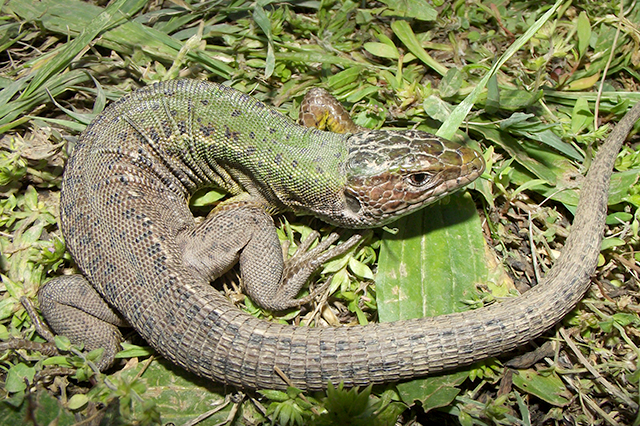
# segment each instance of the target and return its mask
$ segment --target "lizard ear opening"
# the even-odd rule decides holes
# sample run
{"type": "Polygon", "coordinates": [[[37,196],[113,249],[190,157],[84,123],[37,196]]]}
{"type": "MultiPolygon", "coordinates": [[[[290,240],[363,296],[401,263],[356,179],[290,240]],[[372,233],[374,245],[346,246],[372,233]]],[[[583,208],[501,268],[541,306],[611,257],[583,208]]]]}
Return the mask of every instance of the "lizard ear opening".
{"type": "Polygon", "coordinates": [[[360,212],[361,206],[361,205],[360,201],[351,194],[347,192],[345,192],[345,194],[346,208],[355,215],[356,215],[360,212]]]}

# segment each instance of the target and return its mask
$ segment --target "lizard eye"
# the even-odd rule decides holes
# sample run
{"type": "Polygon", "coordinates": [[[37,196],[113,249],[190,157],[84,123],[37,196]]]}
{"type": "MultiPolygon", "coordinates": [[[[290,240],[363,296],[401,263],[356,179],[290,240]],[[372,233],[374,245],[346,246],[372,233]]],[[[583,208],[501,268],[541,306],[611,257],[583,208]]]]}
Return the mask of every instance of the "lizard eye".
{"type": "Polygon", "coordinates": [[[419,187],[423,186],[431,181],[432,175],[428,173],[420,172],[421,173],[416,173],[412,174],[407,177],[408,180],[411,185],[419,187]]]}

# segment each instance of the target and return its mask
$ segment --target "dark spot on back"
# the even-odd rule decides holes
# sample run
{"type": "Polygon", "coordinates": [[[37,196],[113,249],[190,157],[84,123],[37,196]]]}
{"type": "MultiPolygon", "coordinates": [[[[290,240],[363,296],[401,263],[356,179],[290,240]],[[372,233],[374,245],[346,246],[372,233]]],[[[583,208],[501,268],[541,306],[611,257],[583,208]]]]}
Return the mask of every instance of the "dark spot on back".
{"type": "Polygon", "coordinates": [[[238,141],[240,133],[241,132],[237,132],[231,131],[231,129],[227,126],[225,126],[225,137],[230,140],[238,141]]]}

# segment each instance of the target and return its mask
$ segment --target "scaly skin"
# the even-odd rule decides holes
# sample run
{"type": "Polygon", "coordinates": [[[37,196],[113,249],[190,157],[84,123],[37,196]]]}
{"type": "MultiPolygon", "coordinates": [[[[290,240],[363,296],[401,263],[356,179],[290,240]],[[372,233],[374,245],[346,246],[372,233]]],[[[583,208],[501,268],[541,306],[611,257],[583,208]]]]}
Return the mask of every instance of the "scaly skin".
{"type": "MultiPolygon", "coordinates": [[[[67,164],[61,198],[61,223],[68,247],[88,281],[78,278],[53,280],[40,292],[41,307],[52,328],[76,341],[85,341],[89,350],[98,344],[106,348],[107,366],[120,339],[108,306],[100,301],[100,297],[118,311],[150,344],[171,361],[199,375],[239,387],[284,389],[287,385],[275,370],[280,370],[300,389],[323,390],[329,382],[355,386],[409,379],[471,363],[507,351],[540,335],[573,308],[589,286],[589,277],[595,268],[606,211],[608,182],[616,152],[640,112],[638,105],[623,119],[600,150],[585,181],[575,221],[563,254],[542,282],[523,296],[471,312],[361,327],[321,328],[296,327],[262,321],[241,312],[210,286],[210,280],[223,273],[238,259],[248,294],[267,307],[272,300],[289,302],[297,290],[280,284],[283,271],[281,252],[269,213],[284,210],[313,214],[324,220],[347,227],[378,226],[425,205],[475,179],[485,166],[477,154],[421,132],[369,131],[347,136],[302,128],[244,94],[216,85],[200,82],[174,81],[143,89],[110,106],[84,133],[67,164]],[[196,226],[186,204],[190,193],[212,182],[235,195],[211,213],[202,225],[196,226]]],[[[288,271],[300,269],[304,279],[316,266],[303,256],[288,271]]]]}

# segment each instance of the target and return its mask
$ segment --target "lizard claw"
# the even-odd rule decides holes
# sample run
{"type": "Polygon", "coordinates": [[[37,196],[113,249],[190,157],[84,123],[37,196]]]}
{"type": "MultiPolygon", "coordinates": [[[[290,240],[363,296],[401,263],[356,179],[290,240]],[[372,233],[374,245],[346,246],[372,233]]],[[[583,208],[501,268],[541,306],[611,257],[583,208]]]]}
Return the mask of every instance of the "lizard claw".
{"type": "Polygon", "coordinates": [[[315,290],[308,296],[298,299],[294,298],[310,276],[322,266],[326,262],[334,258],[346,253],[362,241],[363,237],[359,234],[352,235],[347,241],[333,247],[329,247],[339,239],[339,234],[334,232],[318,243],[317,246],[310,250],[311,245],[318,239],[320,235],[317,231],[313,231],[308,237],[303,240],[296,250],[294,254],[285,264],[281,286],[281,294],[286,294],[290,296],[281,298],[278,304],[278,310],[298,307],[308,303],[328,288],[330,281],[328,281],[315,290]]]}

